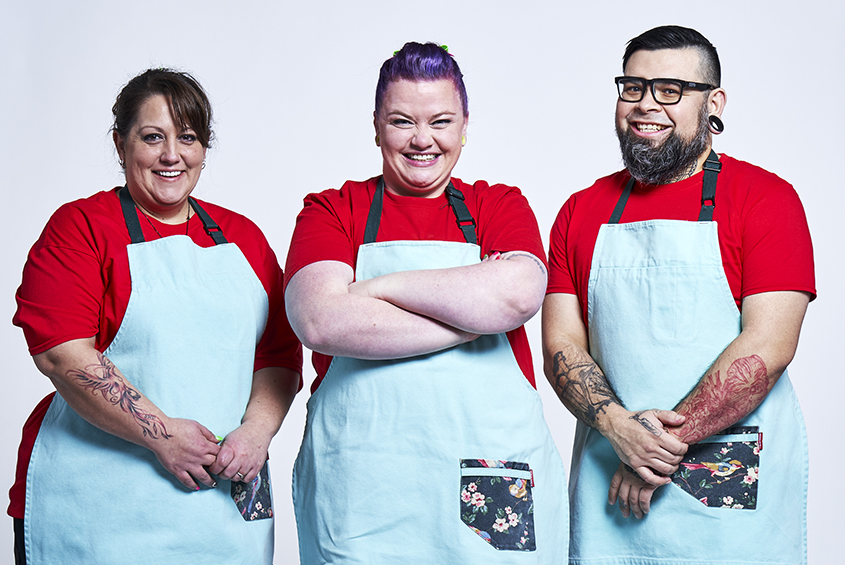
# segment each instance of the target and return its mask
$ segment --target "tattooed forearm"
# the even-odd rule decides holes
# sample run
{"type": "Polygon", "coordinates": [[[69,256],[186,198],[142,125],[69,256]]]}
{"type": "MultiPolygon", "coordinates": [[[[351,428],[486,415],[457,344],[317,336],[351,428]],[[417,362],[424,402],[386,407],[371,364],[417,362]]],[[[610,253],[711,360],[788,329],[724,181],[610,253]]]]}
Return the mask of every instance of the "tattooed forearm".
{"type": "Polygon", "coordinates": [[[576,362],[570,365],[562,351],[555,353],[553,371],[555,392],[562,401],[573,412],[576,417],[587,425],[596,427],[599,414],[604,413],[607,406],[621,403],[610,387],[606,379],[594,362],[576,362]]]}
{"type": "Polygon", "coordinates": [[[144,436],[154,439],[173,437],[168,434],[164,424],[160,418],[139,408],[138,403],[141,397],[139,392],[127,384],[117,372],[115,365],[106,357],[98,352],[97,355],[100,363],[89,365],[81,370],[69,370],[67,375],[96,396],[98,392],[102,395],[104,399],[113,405],[119,406],[124,412],[130,414],[141,427],[144,436]]]}
{"type": "Polygon", "coordinates": [[[509,260],[518,257],[524,257],[529,259],[533,261],[544,275],[547,276],[547,271],[543,263],[540,259],[533,255],[529,253],[519,252],[514,252],[505,258],[505,260],[509,260]]]}
{"type": "Polygon", "coordinates": [[[636,412],[629,418],[637,422],[641,425],[653,435],[657,437],[661,436],[662,430],[659,429],[652,423],[646,418],[643,417],[643,414],[649,410],[644,410],[636,412]]]}
{"type": "Polygon", "coordinates": [[[722,379],[720,371],[705,375],[690,395],[679,406],[679,414],[686,416],[686,421],[677,433],[680,440],[687,443],[693,443],[701,440],[715,432],[727,428],[754,410],[764,399],[768,393],[768,372],[764,362],[757,354],[735,360],[727,370],[726,377],[722,379]]]}

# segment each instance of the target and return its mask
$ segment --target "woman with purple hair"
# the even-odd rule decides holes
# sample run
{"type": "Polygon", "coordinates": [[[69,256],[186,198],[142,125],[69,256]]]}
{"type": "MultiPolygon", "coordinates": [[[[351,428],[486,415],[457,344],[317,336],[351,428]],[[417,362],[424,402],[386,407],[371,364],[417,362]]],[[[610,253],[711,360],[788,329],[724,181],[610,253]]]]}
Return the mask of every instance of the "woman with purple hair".
{"type": "Polygon", "coordinates": [[[545,256],[535,217],[518,188],[478,181],[470,185],[450,176],[466,141],[468,102],[460,68],[444,46],[409,42],[381,67],[374,114],[375,140],[383,156],[383,175],[307,196],[296,225],[285,272],[287,313],[296,333],[311,350],[318,377],[312,387],[305,435],[294,473],[294,496],[302,563],[385,563],[410,562],[563,563],[568,556],[568,516],[566,480],[561,460],[545,422],[533,375],[531,354],[523,326],[541,306],[547,279],[545,256]]]}

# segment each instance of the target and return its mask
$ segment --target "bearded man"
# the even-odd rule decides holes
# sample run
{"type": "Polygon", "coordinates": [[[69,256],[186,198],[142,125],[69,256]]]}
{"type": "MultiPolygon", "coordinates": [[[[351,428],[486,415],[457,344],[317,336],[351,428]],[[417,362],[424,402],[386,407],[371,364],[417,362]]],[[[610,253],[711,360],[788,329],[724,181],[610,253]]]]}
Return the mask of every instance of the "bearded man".
{"type": "Polygon", "coordinates": [[[725,129],[720,117],[726,102],[716,48],[696,30],[667,25],[647,31],[628,42],[617,87],[616,128],[626,168],[571,196],[560,211],[551,233],[548,292],[543,307],[544,370],[560,399],[578,419],[571,471],[571,563],[626,564],[806,563],[807,446],[802,415],[786,370],[795,350],[807,305],[815,296],[812,246],[803,208],[793,187],[775,175],[753,165],[713,151],[711,137],[725,129]]]}

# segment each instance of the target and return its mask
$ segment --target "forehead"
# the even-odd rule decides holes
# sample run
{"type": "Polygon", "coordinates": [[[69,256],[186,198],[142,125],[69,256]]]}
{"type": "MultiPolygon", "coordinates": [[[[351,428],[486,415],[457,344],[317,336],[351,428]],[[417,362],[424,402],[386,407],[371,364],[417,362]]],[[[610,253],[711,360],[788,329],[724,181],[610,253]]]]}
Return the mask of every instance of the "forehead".
{"type": "Polygon", "coordinates": [[[660,78],[673,78],[683,80],[699,82],[705,80],[700,72],[701,64],[700,52],[693,48],[685,48],[682,49],[640,50],[633,53],[627,63],[625,70],[625,75],[639,77],[647,79],[660,78]]]}
{"type": "Polygon", "coordinates": [[[163,94],[154,94],[143,101],[138,108],[135,125],[141,127],[150,122],[173,122],[172,109],[168,99],[163,94]]]}
{"type": "Polygon", "coordinates": [[[406,80],[394,81],[388,85],[383,102],[383,112],[390,112],[400,110],[406,111],[415,110],[438,112],[461,112],[461,102],[460,97],[452,81],[447,79],[440,79],[432,81],[410,81],[406,80]]]}

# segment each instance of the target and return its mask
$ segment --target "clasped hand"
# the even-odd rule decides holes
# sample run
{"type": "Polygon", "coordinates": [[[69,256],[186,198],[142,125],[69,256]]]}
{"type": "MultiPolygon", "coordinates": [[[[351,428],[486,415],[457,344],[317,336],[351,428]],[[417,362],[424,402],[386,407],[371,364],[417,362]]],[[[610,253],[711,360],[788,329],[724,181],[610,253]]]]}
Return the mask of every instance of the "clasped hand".
{"type": "Polygon", "coordinates": [[[651,499],[656,489],[671,482],[669,475],[674,473],[688,449],[688,445],[680,441],[668,432],[668,428],[680,426],[686,418],[674,412],[654,409],[627,413],[627,418],[619,417],[608,438],[622,462],[612,478],[608,495],[608,502],[612,505],[618,500],[623,517],[628,518],[631,512],[640,519],[649,511],[651,499]]]}
{"type": "Polygon", "coordinates": [[[264,440],[261,433],[244,424],[235,429],[219,444],[215,434],[195,420],[170,418],[165,422],[169,437],[157,440],[154,452],[159,462],[185,486],[192,490],[199,490],[198,482],[213,489],[217,483],[212,474],[224,479],[250,482],[256,477],[267,459],[268,442],[264,440]]]}

